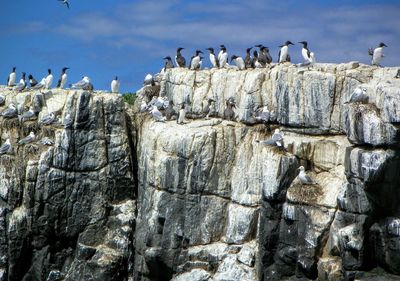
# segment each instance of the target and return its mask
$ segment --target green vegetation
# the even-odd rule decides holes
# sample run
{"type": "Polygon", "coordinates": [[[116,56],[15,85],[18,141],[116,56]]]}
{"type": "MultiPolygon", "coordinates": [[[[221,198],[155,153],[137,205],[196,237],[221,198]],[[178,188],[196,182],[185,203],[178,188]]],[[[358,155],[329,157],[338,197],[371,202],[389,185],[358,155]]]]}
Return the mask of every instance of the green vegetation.
{"type": "Polygon", "coordinates": [[[133,105],[137,97],[136,93],[126,93],[122,95],[125,102],[131,105],[133,105]]]}

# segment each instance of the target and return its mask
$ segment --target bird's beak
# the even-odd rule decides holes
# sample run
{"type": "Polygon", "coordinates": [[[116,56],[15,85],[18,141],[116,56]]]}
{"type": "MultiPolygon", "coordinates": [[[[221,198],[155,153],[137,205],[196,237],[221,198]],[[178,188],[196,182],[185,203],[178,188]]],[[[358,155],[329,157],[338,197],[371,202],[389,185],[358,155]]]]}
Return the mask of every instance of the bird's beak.
{"type": "Polygon", "coordinates": [[[386,44],[382,44],[386,47],[388,46],[386,44]]]}

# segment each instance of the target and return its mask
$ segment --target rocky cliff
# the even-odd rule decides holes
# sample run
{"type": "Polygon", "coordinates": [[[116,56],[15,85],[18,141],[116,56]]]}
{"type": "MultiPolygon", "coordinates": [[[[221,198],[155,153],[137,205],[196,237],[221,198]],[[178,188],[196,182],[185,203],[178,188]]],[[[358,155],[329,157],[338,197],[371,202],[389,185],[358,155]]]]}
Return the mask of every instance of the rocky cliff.
{"type": "Polygon", "coordinates": [[[301,68],[286,64],[264,69],[241,71],[233,69],[192,71],[185,69],[173,69],[166,72],[159,87],[148,86],[140,90],[137,104],[133,107],[124,106],[121,97],[112,94],[54,90],[48,93],[27,92],[16,94],[2,87],[7,102],[25,106],[37,103],[42,113],[56,112],[60,122],[44,127],[35,120],[22,122],[17,119],[0,119],[1,142],[10,137],[14,150],[0,157],[0,280],[246,280],[354,280],[399,280],[400,249],[400,133],[400,79],[394,79],[398,69],[371,67],[354,63],[342,64],[318,64],[311,68],[301,68]],[[149,99],[154,94],[165,96],[176,105],[185,102],[190,118],[181,126],[176,121],[154,122],[148,113],[140,113],[138,109],[141,100],[149,99]],[[267,126],[257,123],[254,117],[254,108],[265,104],[276,113],[276,122],[267,126]],[[285,150],[255,142],[269,138],[276,127],[283,131],[285,150]],[[369,104],[344,103],[356,87],[361,85],[368,91],[369,104]],[[35,142],[17,147],[17,140],[34,130],[39,141],[44,136],[54,140],[54,145],[46,146],[35,142]],[[227,98],[237,101],[234,121],[222,120],[227,98]],[[301,165],[305,166],[308,174],[316,181],[315,185],[300,185],[296,170],[301,165]],[[212,119],[202,118],[204,105],[208,98],[214,99],[212,119]],[[71,125],[65,126],[65,119],[72,120],[71,125]]]}

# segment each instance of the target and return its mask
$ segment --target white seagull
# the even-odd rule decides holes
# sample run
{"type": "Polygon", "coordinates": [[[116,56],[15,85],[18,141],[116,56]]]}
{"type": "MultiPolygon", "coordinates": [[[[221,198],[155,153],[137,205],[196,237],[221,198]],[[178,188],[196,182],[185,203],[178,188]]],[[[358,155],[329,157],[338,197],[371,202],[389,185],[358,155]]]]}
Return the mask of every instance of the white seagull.
{"type": "Polygon", "coordinates": [[[280,147],[281,149],[283,146],[283,133],[281,133],[279,129],[275,129],[274,134],[272,136],[272,140],[275,142],[276,146],[280,147]]]}
{"type": "Polygon", "coordinates": [[[300,181],[303,185],[311,185],[316,184],[314,180],[312,180],[310,176],[308,176],[305,172],[305,168],[302,166],[301,166],[297,169],[300,171],[298,177],[300,181]]]}
{"type": "Polygon", "coordinates": [[[52,112],[50,112],[50,113],[42,117],[42,119],[40,121],[41,124],[44,125],[48,125],[52,124],[55,120],[56,117],[54,113],[52,112]]]}
{"type": "Polygon", "coordinates": [[[165,122],[166,118],[162,116],[161,112],[158,110],[157,106],[154,105],[151,111],[149,112],[151,113],[153,117],[156,122],[165,122]]]}
{"type": "Polygon", "coordinates": [[[18,145],[22,145],[30,143],[33,141],[34,141],[35,137],[36,137],[34,133],[35,132],[30,132],[30,134],[26,137],[22,139],[18,142],[18,145]]]}
{"type": "Polygon", "coordinates": [[[350,103],[360,102],[363,103],[367,103],[369,98],[368,96],[365,88],[357,87],[353,92],[350,97],[349,100],[345,102],[345,104],[350,103]]]}
{"type": "Polygon", "coordinates": [[[5,143],[0,147],[0,155],[8,153],[10,153],[12,148],[11,144],[10,139],[6,139],[5,143]]]}
{"type": "Polygon", "coordinates": [[[0,114],[5,118],[12,118],[17,116],[17,110],[16,106],[12,103],[10,103],[7,109],[6,109],[0,114]]]}
{"type": "Polygon", "coordinates": [[[72,89],[76,89],[91,90],[93,89],[93,85],[92,85],[88,76],[84,76],[81,80],[76,83],[72,84],[71,87],[72,89]]]}
{"type": "Polygon", "coordinates": [[[34,111],[32,106],[31,106],[28,111],[25,112],[21,115],[20,120],[22,122],[29,120],[37,118],[36,117],[36,115],[34,111]]]}

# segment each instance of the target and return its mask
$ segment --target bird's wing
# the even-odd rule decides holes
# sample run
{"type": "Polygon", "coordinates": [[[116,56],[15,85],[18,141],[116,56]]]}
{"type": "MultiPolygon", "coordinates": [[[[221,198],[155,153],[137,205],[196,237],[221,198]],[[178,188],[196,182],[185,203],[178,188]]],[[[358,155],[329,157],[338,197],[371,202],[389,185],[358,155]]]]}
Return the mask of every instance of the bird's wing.
{"type": "Polygon", "coordinates": [[[310,52],[308,48],[307,51],[307,57],[310,58],[310,52]]]}
{"type": "Polygon", "coordinates": [[[158,120],[162,119],[162,115],[160,111],[154,111],[156,112],[152,112],[153,116],[156,120],[158,120]]]}
{"type": "Polygon", "coordinates": [[[370,48],[368,50],[368,54],[369,56],[373,56],[374,51],[372,50],[374,49],[370,48]]]}
{"type": "Polygon", "coordinates": [[[311,179],[311,177],[306,174],[304,175],[304,179],[305,179],[307,183],[312,184],[315,182],[311,179]]]}
{"type": "Polygon", "coordinates": [[[61,85],[62,79],[62,75],[61,75],[58,80],[57,87],[58,89],[61,85]]]}
{"type": "Polygon", "coordinates": [[[6,153],[9,149],[10,145],[6,144],[3,144],[0,148],[0,154],[2,154],[6,153]]]}
{"type": "Polygon", "coordinates": [[[274,134],[272,136],[272,140],[277,141],[275,142],[280,141],[283,139],[283,138],[281,134],[279,133],[274,134]]]}
{"type": "Polygon", "coordinates": [[[277,62],[279,63],[280,61],[281,49],[278,54],[278,58],[277,62]]]}
{"type": "Polygon", "coordinates": [[[7,84],[6,85],[8,86],[10,78],[10,76],[8,76],[7,80],[7,84]]]}
{"type": "Polygon", "coordinates": [[[70,9],[70,6],[68,1],[66,1],[65,4],[66,4],[68,9],[70,9]]]}

